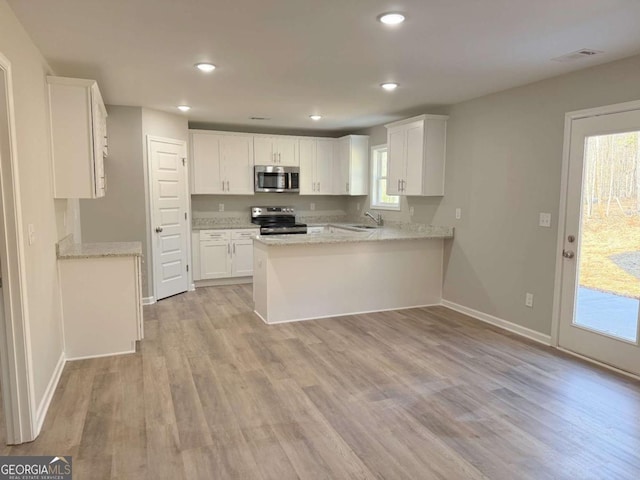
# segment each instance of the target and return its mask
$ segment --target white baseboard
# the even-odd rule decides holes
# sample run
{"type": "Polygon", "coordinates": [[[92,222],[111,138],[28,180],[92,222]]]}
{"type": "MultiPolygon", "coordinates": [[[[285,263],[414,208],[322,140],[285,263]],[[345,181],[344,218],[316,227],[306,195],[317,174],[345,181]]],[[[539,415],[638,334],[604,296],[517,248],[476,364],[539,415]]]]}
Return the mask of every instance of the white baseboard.
{"type": "Polygon", "coordinates": [[[36,419],[35,432],[36,436],[39,435],[45,419],[48,410],[66,362],[65,352],[62,352],[57,363],[51,378],[36,412],[36,419]]]}
{"type": "Polygon", "coordinates": [[[92,355],[77,357],[71,357],[67,358],[67,361],[75,361],[82,360],[99,358],[116,356],[123,355],[132,354],[136,353],[135,344],[134,341],[133,349],[125,351],[109,353],[105,354],[92,355]]]}
{"type": "Polygon", "coordinates": [[[151,305],[156,303],[154,296],[149,296],[151,297],[143,297],[142,302],[143,305],[151,305]]]}
{"type": "Polygon", "coordinates": [[[231,278],[215,279],[211,279],[199,280],[195,282],[195,288],[217,286],[224,286],[240,284],[248,284],[253,283],[253,276],[247,277],[239,277],[231,278]]]}
{"type": "Polygon", "coordinates": [[[338,318],[344,316],[359,315],[363,314],[376,313],[390,311],[398,311],[417,308],[421,308],[437,306],[441,304],[428,304],[424,305],[419,305],[402,307],[390,308],[378,310],[361,311],[337,314],[295,319],[284,320],[273,322],[267,322],[263,316],[254,309],[254,313],[265,323],[269,325],[273,325],[296,322],[313,320],[317,320],[329,318],[338,318]]]}
{"type": "Polygon", "coordinates": [[[458,312],[469,316],[473,318],[511,332],[522,336],[547,346],[551,346],[551,339],[550,335],[546,335],[536,331],[497,317],[487,314],[453,302],[443,299],[441,303],[444,306],[458,312]]]}

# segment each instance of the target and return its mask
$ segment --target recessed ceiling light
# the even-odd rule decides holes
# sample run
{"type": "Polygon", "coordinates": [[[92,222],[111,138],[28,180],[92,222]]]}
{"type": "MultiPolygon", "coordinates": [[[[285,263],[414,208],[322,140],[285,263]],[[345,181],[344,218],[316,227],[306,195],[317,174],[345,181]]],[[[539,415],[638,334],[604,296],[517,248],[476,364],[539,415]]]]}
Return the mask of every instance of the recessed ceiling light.
{"type": "Polygon", "coordinates": [[[191,108],[190,106],[186,105],[180,105],[177,107],[180,111],[185,112],[189,111],[191,108]]]}
{"type": "Polygon", "coordinates": [[[309,116],[312,120],[317,121],[318,121],[323,117],[320,115],[314,114],[309,116]]]}
{"type": "Polygon", "coordinates": [[[405,17],[403,14],[395,12],[389,12],[379,16],[378,19],[381,23],[388,25],[397,25],[405,21],[405,17]]]}
{"type": "Polygon", "coordinates": [[[382,83],[380,86],[384,89],[388,91],[392,91],[396,89],[399,85],[398,83],[392,82],[385,82],[387,83],[382,83]]]}
{"type": "Polygon", "coordinates": [[[198,69],[204,72],[209,73],[215,70],[216,66],[210,63],[199,63],[195,65],[198,69]]]}

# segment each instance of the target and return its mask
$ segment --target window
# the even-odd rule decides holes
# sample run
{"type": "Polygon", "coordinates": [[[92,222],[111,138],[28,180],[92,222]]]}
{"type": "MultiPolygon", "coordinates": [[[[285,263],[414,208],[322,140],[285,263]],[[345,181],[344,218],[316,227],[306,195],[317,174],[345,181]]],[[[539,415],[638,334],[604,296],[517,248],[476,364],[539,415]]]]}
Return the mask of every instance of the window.
{"type": "Polygon", "coordinates": [[[400,210],[400,196],[387,195],[387,177],[388,173],[387,150],[387,145],[372,146],[372,185],[371,208],[391,210],[400,210]]]}

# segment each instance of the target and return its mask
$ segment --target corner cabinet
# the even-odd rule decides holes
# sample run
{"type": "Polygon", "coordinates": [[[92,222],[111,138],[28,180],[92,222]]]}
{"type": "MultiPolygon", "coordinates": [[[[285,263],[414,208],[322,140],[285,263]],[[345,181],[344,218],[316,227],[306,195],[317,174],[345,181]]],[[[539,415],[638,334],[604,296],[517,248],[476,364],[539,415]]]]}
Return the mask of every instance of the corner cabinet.
{"type": "Polygon", "coordinates": [[[388,147],[388,193],[393,195],[416,196],[444,196],[444,182],[446,147],[446,128],[448,116],[434,115],[423,115],[385,125],[387,129],[388,147]]]}
{"type": "Polygon", "coordinates": [[[233,194],[254,195],[253,176],[254,156],[253,135],[206,131],[190,131],[191,185],[191,194],[233,194]]]}
{"type": "Polygon", "coordinates": [[[335,195],[367,195],[369,182],[368,172],[369,156],[369,137],[364,135],[349,135],[335,140],[334,163],[334,179],[333,183],[335,195]]]}
{"type": "Polygon", "coordinates": [[[108,153],[106,120],[107,114],[97,83],[93,80],[48,76],[47,81],[48,90],[54,185],[54,198],[75,198],[86,199],[104,197],[106,189],[106,181],[104,167],[104,159],[108,153]]]}

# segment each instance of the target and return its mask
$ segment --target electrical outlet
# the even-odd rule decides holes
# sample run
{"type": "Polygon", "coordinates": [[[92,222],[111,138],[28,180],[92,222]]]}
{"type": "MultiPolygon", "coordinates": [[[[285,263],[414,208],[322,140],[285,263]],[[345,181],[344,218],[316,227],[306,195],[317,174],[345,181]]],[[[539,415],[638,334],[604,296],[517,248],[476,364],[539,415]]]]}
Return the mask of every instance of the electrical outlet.
{"type": "Polygon", "coordinates": [[[413,206],[412,205],[409,209],[409,213],[412,218],[413,216],[415,211],[413,206]]]}
{"type": "Polygon", "coordinates": [[[219,203],[218,207],[219,211],[220,212],[224,212],[225,208],[224,203],[219,203]]]}
{"type": "Polygon", "coordinates": [[[542,211],[539,215],[539,226],[548,228],[551,227],[551,213],[542,213],[542,211]]]}
{"type": "Polygon", "coordinates": [[[526,293],[525,298],[525,306],[531,308],[533,308],[534,295],[531,293],[526,293]]]}
{"type": "Polygon", "coordinates": [[[458,220],[462,219],[461,218],[461,208],[456,208],[455,211],[455,218],[458,220]]]}
{"type": "Polygon", "coordinates": [[[315,203],[311,203],[310,205],[310,209],[311,211],[315,211],[315,207],[316,207],[315,203]]]}

